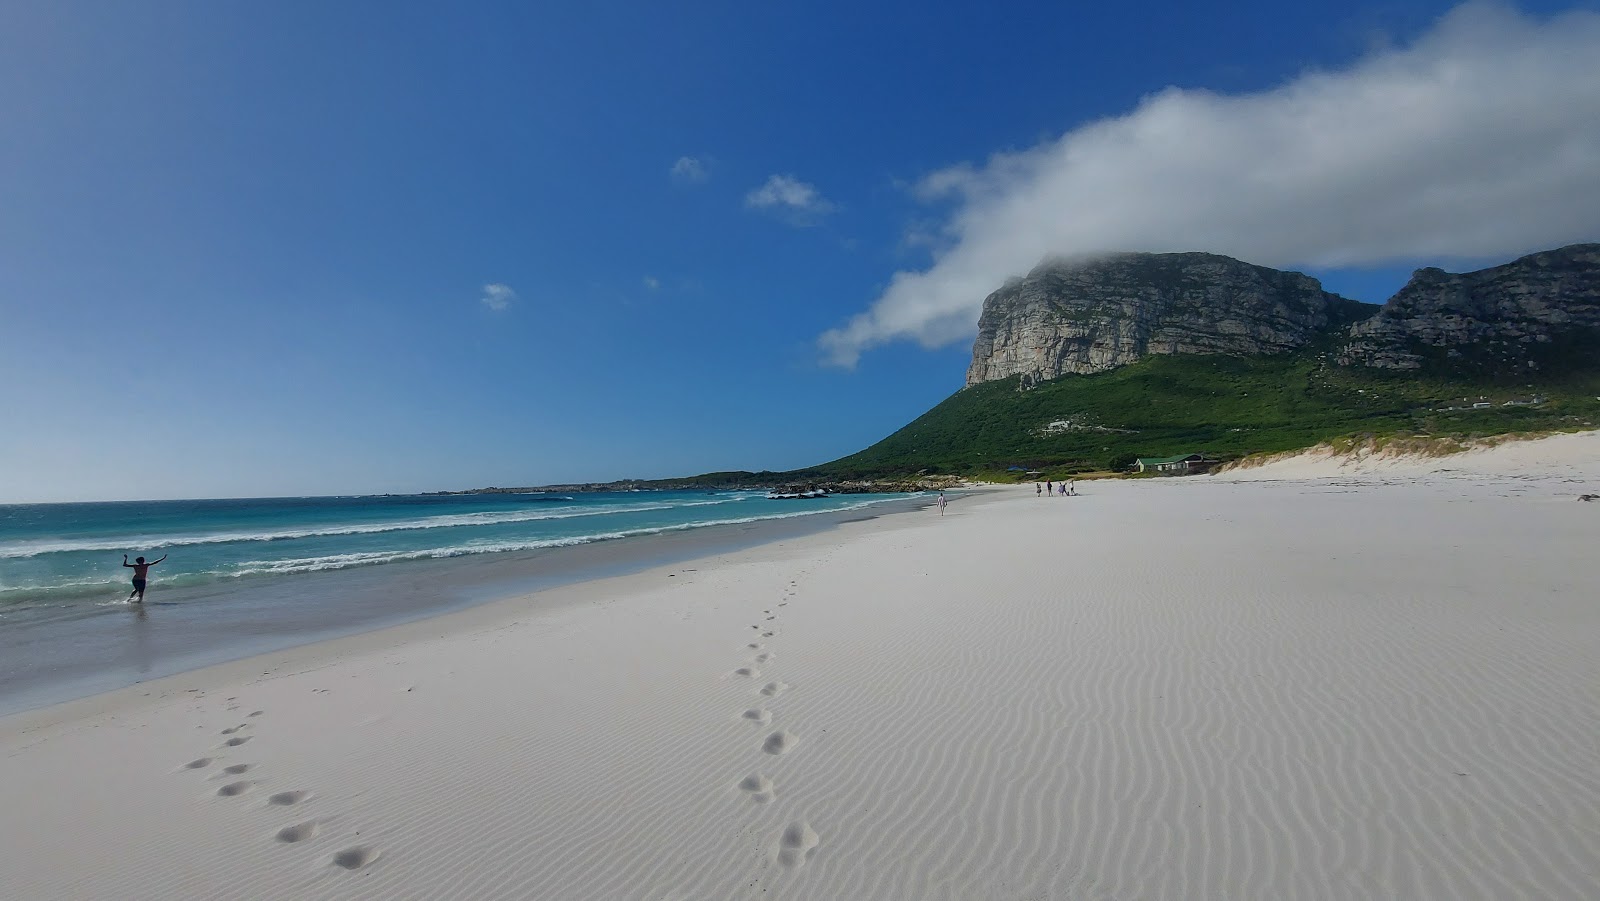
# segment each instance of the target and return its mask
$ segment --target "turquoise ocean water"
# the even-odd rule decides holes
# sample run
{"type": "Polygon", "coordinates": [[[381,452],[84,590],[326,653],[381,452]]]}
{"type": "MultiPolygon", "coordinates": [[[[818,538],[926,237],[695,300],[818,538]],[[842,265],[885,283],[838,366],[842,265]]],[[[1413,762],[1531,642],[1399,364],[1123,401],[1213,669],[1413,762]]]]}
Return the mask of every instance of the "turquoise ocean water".
{"type": "Polygon", "coordinates": [[[125,686],[214,664],[426,617],[510,595],[527,596],[532,609],[542,602],[528,592],[594,577],[627,573],[828,528],[846,519],[909,508],[921,502],[904,495],[857,495],[805,500],[768,500],[762,492],[700,491],[251,499],[0,506],[0,715],[125,686]],[[122,567],[122,555],[169,558],[153,569],[144,604],[126,604],[132,570],[122,567]]]}
{"type": "Polygon", "coordinates": [[[762,492],[638,492],[569,494],[534,493],[445,496],[386,496],[12,505],[0,506],[0,630],[17,623],[90,614],[97,607],[120,605],[129,593],[131,570],[122,567],[122,555],[169,558],[152,570],[148,598],[177,597],[214,598],[231,586],[255,585],[314,573],[432,559],[484,555],[607,541],[715,525],[794,517],[873,505],[900,495],[848,495],[806,500],[767,500],[762,492]]]}

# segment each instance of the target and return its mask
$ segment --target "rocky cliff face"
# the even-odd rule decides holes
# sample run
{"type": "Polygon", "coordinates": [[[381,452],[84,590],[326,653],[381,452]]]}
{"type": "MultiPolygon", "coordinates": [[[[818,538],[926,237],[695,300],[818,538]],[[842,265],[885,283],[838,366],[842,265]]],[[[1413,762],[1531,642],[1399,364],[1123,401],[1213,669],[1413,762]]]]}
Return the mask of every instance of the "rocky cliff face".
{"type": "Polygon", "coordinates": [[[1530,255],[1505,265],[1463,274],[1450,274],[1436,268],[1423,269],[1372,318],[1354,325],[1336,360],[1343,365],[1408,370],[1438,366],[1478,373],[1536,372],[1569,363],[1587,363],[1600,354],[1600,244],[1580,244],[1530,255]]]}
{"type": "Polygon", "coordinates": [[[1358,318],[1368,307],[1323,291],[1319,282],[1309,276],[1252,265],[1228,257],[1202,253],[1148,254],[1131,252],[1079,263],[1048,262],[990,295],[985,301],[966,383],[971,385],[1021,374],[1027,379],[1048,379],[1069,373],[1092,373],[1131,363],[1148,354],[1221,353],[1242,355],[1279,353],[1301,347],[1322,332],[1358,318]]]}

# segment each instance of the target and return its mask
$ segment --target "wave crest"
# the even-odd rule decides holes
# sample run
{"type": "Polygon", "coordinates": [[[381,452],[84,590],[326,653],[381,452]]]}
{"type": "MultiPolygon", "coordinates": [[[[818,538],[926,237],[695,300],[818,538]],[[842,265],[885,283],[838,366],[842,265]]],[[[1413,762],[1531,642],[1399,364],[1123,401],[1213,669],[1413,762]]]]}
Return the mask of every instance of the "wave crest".
{"type": "Polygon", "coordinates": [[[221,532],[166,536],[152,535],[16,543],[0,546],[0,559],[29,558],[48,554],[96,551],[122,551],[131,547],[162,548],[215,544],[258,542],[434,529],[500,525],[725,504],[743,498],[728,498],[720,500],[681,502],[646,502],[599,507],[576,507],[534,511],[487,511],[384,522],[347,524],[256,532],[221,532]]]}

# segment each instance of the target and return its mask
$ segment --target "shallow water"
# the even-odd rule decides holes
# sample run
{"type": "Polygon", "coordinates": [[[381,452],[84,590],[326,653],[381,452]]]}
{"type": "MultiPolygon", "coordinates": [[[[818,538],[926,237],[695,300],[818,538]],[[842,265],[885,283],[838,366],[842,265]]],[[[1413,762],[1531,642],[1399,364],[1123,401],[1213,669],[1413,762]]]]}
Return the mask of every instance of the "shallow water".
{"type": "Polygon", "coordinates": [[[524,551],[859,507],[888,497],[858,495],[799,501],[770,501],[760,492],[613,492],[566,495],[543,493],[448,496],[393,496],[173,501],[0,506],[0,626],[41,617],[80,616],[99,606],[120,604],[128,595],[131,570],[123,567],[123,557],[169,558],[151,571],[151,596],[195,598],[195,594],[172,590],[260,581],[286,576],[420,560],[524,551]]]}
{"type": "Polygon", "coordinates": [[[638,569],[827,528],[838,522],[913,505],[904,495],[857,495],[805,501],[769,501],[757,493],[643,492],[569,497],[498,495],[439,498],[350,498],[11,506],[0,508],[0,598],[0,659],[0,714],[47,704],[223,661],[433,615],[509,594],[638,569]],[[152,559],[171,549],[168,561],[153,569],[145,604],[127,604],[127,575],[118,546],[152,559]]]}

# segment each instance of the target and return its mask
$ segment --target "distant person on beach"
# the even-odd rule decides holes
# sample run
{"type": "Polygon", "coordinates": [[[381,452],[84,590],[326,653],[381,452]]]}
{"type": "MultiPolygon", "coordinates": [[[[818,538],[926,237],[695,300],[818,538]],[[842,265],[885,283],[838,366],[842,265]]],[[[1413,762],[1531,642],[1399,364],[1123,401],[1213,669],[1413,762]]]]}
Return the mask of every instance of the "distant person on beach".
{"type": "Polygon", "coordinates": [[[1040,484],[1036,482],[1036,497],[1042,496],[1042,488],[1040,484]]]}
{"type": "Polygon", "coordinates": [[[947,503],[947,499],[942,489],[939,493],[937,503],[940,516],[944,515],[945,510],[947,503]]]}
{"type": "Polygon", "coordinates": [[[1068,493],[1076,497],[1075,483],[1075,479],[1070,484],[1070,491],[1065,491],[1062,493],[1068,493]]]}
{"type": "Polygon", "coordinates": [[[147,582],[147,576],[149,568],[165,560],[167,555],[147,564],[143,556],[137,557],[134,563],[129,563],[125,553],[122,566],[135,569],[132,579],[133,590],[128,599],[130,603],[137,596],[138,602],[142,603],[147,582]]]}
{"type": "Polygon", "coordinates": [[[1045,487],[1045,493],[1051,494],[1053,497],[1054,493],[1054,486],[1052,481],[1047,480],[1045,487]]]}

